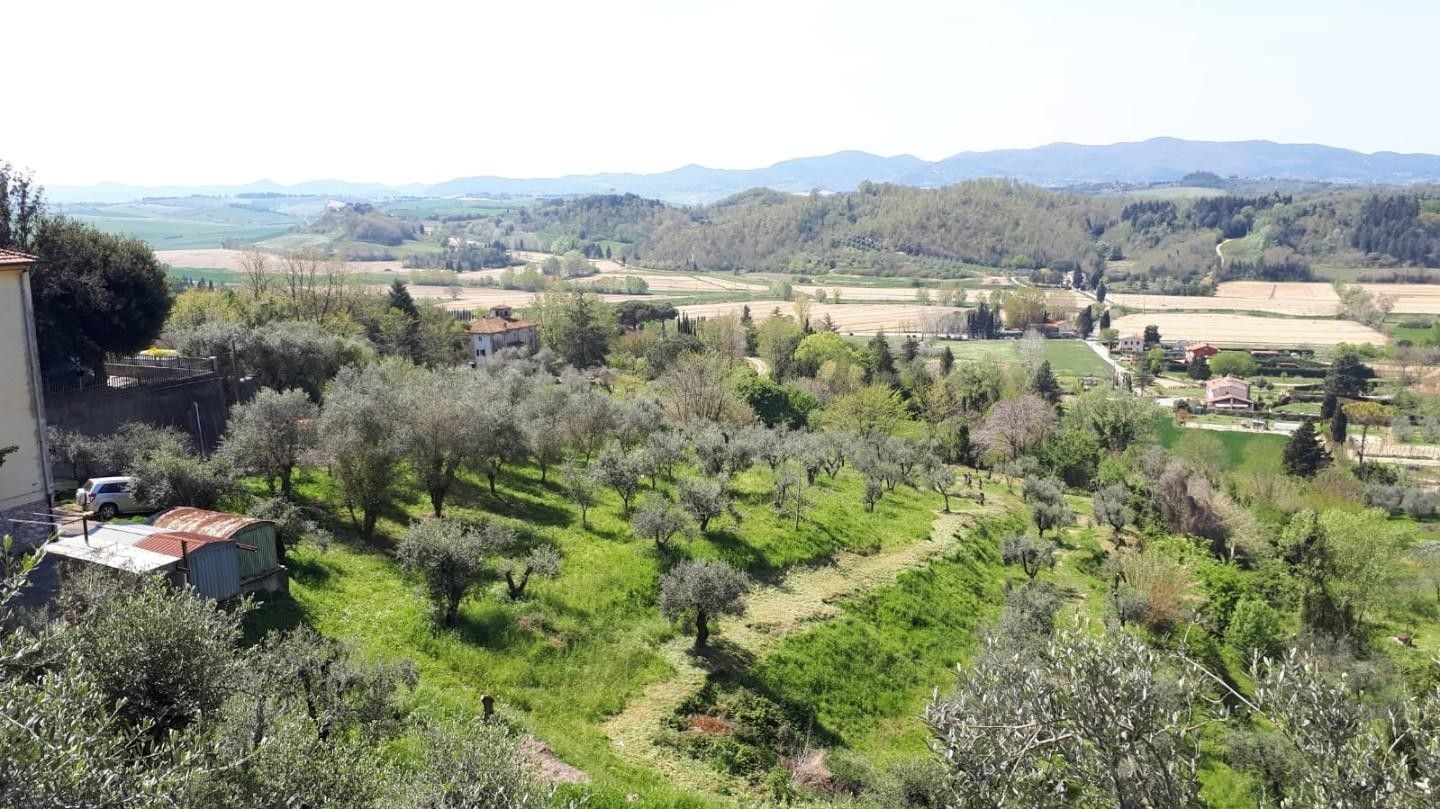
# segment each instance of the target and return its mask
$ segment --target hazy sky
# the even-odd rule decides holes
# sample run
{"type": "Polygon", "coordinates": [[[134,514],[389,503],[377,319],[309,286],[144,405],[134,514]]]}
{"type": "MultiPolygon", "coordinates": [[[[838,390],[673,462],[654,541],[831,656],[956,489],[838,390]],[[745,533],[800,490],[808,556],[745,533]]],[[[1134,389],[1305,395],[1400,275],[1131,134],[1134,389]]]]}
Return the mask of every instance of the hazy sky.
{"type": "Polygon", "coordinates": [[[1359,149],[1440,152],[1440,96],[1433,59],[1440,36],[1440,2],[1139,1],[817,2],[730,0],[710,3],[529,0],[397,3],[241,0],[202,2],[0,0],[0,48],[10,80],[0,106],[0,158],[33,169],[42,183],[218,183],[339,178],[359,181],[430,182],[466,175],[543,176],[604,171],[658,172],[689,163],[737,169],[850,148],[935,159],[965,150],[1033,146],[1056,141],[1106,143],[1158,136],[1315,142],[1359,149]]]}

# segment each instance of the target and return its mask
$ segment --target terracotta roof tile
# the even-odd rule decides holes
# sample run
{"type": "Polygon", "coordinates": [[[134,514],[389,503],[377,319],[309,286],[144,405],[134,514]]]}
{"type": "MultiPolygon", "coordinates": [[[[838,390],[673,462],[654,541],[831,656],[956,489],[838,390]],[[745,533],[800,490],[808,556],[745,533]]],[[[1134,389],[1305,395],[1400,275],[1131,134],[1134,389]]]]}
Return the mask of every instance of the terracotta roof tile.
{"type": "Polygon", "coordinates": [[[16,251],[0,248],[0,263],[10,264],[29,263],[38,260],[37,257],[16,251]]]}
{"type": "Polygon", "coordinates": [[[472,320],[467,327],[467,332],[471,334],[496,334],[530,328],[534,328],[537,324],[519,320],[509,320],[494,316],[472,320]]]}

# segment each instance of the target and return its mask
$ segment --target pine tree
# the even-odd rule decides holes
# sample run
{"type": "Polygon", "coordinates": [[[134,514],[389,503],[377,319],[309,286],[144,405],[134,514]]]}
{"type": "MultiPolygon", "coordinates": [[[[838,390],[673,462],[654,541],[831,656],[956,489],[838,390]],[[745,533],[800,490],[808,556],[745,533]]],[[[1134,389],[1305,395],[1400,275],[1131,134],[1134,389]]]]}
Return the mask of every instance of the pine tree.
{"type": "Polygon", "coordinates": [[[905,362],[909,363],[915,360],[919,353],[920,345],[913,335],[908,335],[902,345],[902,356],[905,362]]]}
{"type": "Polygon", "coordinates": [[[410,317],[419,318],[418,310],[404,282],[396,278],[392,283],[389,290],[388,308],[398,309],[410,317]]]}
{"type": "Polygon", "coordinates": [[[1291,436],[1283,451],[1283,464],[1287,473],[1294,476],[1309,478],[1331,463],[1331,457],[1322,445],[1313,423],[1306,420],[1291,436]]]}
{"type": "Polygon", "coordinates": [[[1336,406],[1330,421],[1330,436],[1332,441],[1337,445],[1343,445],[1347,437],[1348,429],[1348,416],[1346,415],[1344,407],[1336,406]]]}
{"type": "Polygon", "coordinates": [[[1187,371],[1190,378],[1201,381],[1209,379],[1211,375],[1211,371],[1205,358],[1197,354],[1189,364],[1187,371]]]}
{"type": "Polygon", "coordinates": [[[952,349],[947,344],[941,354],[940,361],[941,373],[943,377],[948,377],[953,370],[955,359],[952,349]]]}
{"type": "Polygon", "coordinates": [[[1060,401],[1061,389],[1053,373],[1050,362],[1046,360],[1038,366],[1031,381],[1031,391],[1053,405],[1060,401]]]}
{"type": "Polygon", "coordinates": [[[1102,330],[1105,329],[1111,328],[1111,318],[1109,310],[1105,309],[1101,314],[1099,322],[1099,326],[1102,330]]]}

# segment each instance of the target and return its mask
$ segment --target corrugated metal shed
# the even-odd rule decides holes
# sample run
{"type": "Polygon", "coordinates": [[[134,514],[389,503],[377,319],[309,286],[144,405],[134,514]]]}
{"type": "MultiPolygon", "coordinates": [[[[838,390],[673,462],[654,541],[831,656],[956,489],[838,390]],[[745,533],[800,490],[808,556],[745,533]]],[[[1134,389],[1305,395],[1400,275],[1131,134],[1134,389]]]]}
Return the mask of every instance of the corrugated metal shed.
{"type": "Polygon", "coordinates": [[[148,535],[136,543],[136,547],[166,555],[176,560],[176,584],[187,584],[201,595],[218,600],[226,600],[240,593],[240,579],[239,560],[235,540],[188,532],[167,532],[148,535]]]}
{"type": "Polygon", "coordinates": [[[164,530],[150,526],[129,524],[104,526],[91,530],[88,536],[65,536],[46,545],[44,549],[47,554],[134,573],[168,573],[179,563],[175,557],[137,546],[139,542],[164,530]]]}
{"type": "Polygon", "coordinates": [[[271,521],[189,507],[176,507],[152,517],[148,524],[167,529],[235,540],[241,544],[255,548],[254,552],[241,549],[238,556],[240,575],[243,579],[265,574],[279,567],[275,526],[271,521]]]}

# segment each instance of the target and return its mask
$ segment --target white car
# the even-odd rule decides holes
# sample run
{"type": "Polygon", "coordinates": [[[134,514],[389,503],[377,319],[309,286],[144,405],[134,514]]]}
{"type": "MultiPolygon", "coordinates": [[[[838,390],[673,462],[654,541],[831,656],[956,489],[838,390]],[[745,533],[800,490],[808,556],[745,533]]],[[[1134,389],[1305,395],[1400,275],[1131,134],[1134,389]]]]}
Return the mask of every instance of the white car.
{"type": "Polygon", "coordinates": [[[136,501],[131,492],[132,478],[123,476],[89,478],[76,492],[76,503],[84,511],[94,512],[101,519],[111,519],[121,514],[142,512],[146,510],[136,501]]]}

